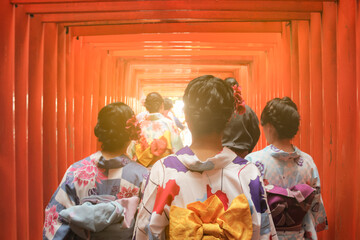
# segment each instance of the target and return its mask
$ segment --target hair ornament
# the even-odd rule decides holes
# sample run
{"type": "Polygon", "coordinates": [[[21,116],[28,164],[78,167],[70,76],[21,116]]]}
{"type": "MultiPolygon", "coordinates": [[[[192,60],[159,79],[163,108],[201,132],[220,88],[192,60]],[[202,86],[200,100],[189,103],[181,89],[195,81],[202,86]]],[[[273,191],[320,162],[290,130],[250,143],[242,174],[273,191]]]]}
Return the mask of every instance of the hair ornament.
{"type": "Polygon", "coordinates": [[[244,114],[246,110],[245,106],[245,102],[243,98],[242,99],[241,88],[242,87],[234,85],[232,88],[234,92],[235,104],[235,112],[241,115],[242,114],[244,114]]]}
{"type": "Polygon", "coordinates": [[[127,120],[125,128],[129,135],[130,140],[136,140],[140,139],[141,131],[140,125],[138,121],[137,120],[135,115],[133,115],[133,117],[127,120]]]}

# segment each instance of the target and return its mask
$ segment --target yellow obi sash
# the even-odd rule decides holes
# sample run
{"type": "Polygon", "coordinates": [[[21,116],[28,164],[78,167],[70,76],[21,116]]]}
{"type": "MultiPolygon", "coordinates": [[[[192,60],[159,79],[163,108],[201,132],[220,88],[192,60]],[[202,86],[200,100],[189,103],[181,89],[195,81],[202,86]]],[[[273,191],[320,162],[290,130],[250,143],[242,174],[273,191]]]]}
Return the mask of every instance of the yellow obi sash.
{"type": "Polygon", "coordinates": [[[229,208],[225,211],[221,200],[215,195],[213,195],[204,202],[199,201],[188,204],[186,209],[175,206],[171,206],[170,212],[169,233],[169,239],[192,239],[196,240],[199,239],[211,240],[216,239],[247,240],[252,238],[252,219],[248,201],[244,194],[239,194],[232,202],[229,208]]]}
{"type": "Polygon", "coordinates": [[[146,143],[146,148],[144,148],[144,144],[136,144],[135,148],[135,152],[139,163],[146,167],[151,166],[158,160],[171,154],[172,153],[171,136],[170,131],[165,131],[163,136],[158,139],[155,139],[149,144],[146,143]]]}

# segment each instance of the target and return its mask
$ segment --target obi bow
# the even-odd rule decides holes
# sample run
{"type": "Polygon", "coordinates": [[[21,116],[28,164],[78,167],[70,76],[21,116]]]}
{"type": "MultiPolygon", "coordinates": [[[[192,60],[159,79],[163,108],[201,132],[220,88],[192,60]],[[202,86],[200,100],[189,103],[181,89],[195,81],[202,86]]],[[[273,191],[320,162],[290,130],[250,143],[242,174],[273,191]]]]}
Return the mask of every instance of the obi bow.
{"type": "Polygon", "coordinates": [[[269,206],[274,223],[277,231],[298,231],[302,229],[302,225],[303,219],[310,208],[313,200],[315,196],[315,189],[306,184],[298,184],[290,188],[284,188],[274,185],[266,185],[267,197],[269,206]]]}
{"type": "Polygon", "coordinates": [[[169,239],[203,239],[207,240],[218,239],[251,239],[252,235],[252,219],[248,201],[243,193],[233,200],[229,208],[225,211],[221,200],[215,195],[213,195],[204,202],[198,201],[187,205],[187,209],[174,206],[171,206],[170,212],[169,233],[169,239]]]}
{"type": "Polygon", "coordinates": [[[140,143],[136,144],[135,151],[137,158],[139,163],[146,167],[151,166],[158,160],[171,154],[172,153],[171,136],[169,131],[165,131],[163,135],[159,138],[157,139],[153,139],[150,144],[147,141],[145,137],[143,137],[140,141],[140,143]]]}

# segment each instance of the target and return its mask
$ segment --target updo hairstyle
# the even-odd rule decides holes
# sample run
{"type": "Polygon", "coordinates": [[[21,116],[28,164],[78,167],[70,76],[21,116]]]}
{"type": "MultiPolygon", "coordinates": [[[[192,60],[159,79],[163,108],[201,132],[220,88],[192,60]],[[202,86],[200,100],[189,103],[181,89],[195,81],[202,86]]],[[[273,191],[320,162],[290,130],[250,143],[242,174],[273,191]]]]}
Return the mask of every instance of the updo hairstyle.
{"type": "Polygon", "coordinates": [[[146,98],[145,101],[144,105],[146,109],[147,109],[149,113],[155,113],[160,111],[161,106],[164,102],[163,98],[162,97],[159,93],[155,92],[151,92],[153,93],[149,93],[146,98]]]}
{"type": "Polygon", "coordinates": [[[191,130],[193,134],[204,135],[215,132],[220,133],[224,130],[227,123],[234,111],[234,97],[232,88],[221,79],[210,75],[206,75],[193,79],[188,85],[183,96],[184,106],[184,111],[187,121],[191,123],[192,128],[191,130]]]}
{"type": "Polygon", "coordinates": [[[229,77],[224,80],[225,82],[226,83],[232,87],[235,86],[239,86],[239,85],[236,79],[232,77],[229,77]]]}
{"type": "Polygon", "coordinates": [[[121,102],[116,102],[107,105],[101,109],[98,115],[98,121],[94,129],[95,135],[102,144],[102,150],[109,152],[117,151],[123,147],[129,140],[129,134],[125,128],[127,120],[131,118],[134,114],[133,110],[127,105],[121,102]]]}
{"type": "Polygon", "coordinates": [[[173,108],[173,104],[171,99],[167,98],[165,98],[164,101],[164,110],[171,110],[173,108]]]}
{"type": "Polygon", "coordinates": [[[261,125],[263,126],[269,123],[274,126],[277,132],[280,139],[291,139],[295,136],[298,131],[300,122],[300,116],[298,112],[296,104],[288,97],[283,97],[282,99],[278,98],[274,98],[268,102],[262,112],[261,117],[261,125]]]}

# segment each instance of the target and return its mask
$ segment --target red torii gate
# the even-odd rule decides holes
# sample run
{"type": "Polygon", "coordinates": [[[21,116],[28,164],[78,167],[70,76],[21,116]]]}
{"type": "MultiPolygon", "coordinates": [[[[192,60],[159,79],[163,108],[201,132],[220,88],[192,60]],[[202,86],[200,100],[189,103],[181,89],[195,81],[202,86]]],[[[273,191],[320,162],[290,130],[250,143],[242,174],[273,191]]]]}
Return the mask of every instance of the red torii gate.
{"type": "MultiPolygon", "coordinates": [[[[280,1],[142,1],[50,0],[14,0],[9,2],[1,0],[0,43],[0,76],[1,82],[0,107],[3,142],[0,147],[1,155],[1,173],[0,177],[6,197],[1,200],[1,239],[40,239],[42,231],[44,207],[68,166],[96,149],[97,144],[92,132],[98,110],[108,102],[123,100],[135,109],[139,109],[140,88],[154,81],[165,91],[170,83],[176,84],[179,93],[185,84],[198,73],[211,73],[223,76],[233,76],[241,80],[247,102],[259,114],[267,100],[277,96],[290,95],[298,105],[301,116],[301,130],[295,141],[296,145],[313,156],[321,176],[324,200],[329,220],[329,230],[322,234],[323,239],[359,239],[360,219],[360,188],[355,185],[359,181],[360,159],[359,56],[359,7],[356,0],[324,1],[317,0],[299,1],[284,0],[280,1]],[[190,68],[190,73],[185,77],[174,78],[173,66],[190,68]]],[[[260,139],[258,149],[265,146],[265,139],[260,139]]]]}

